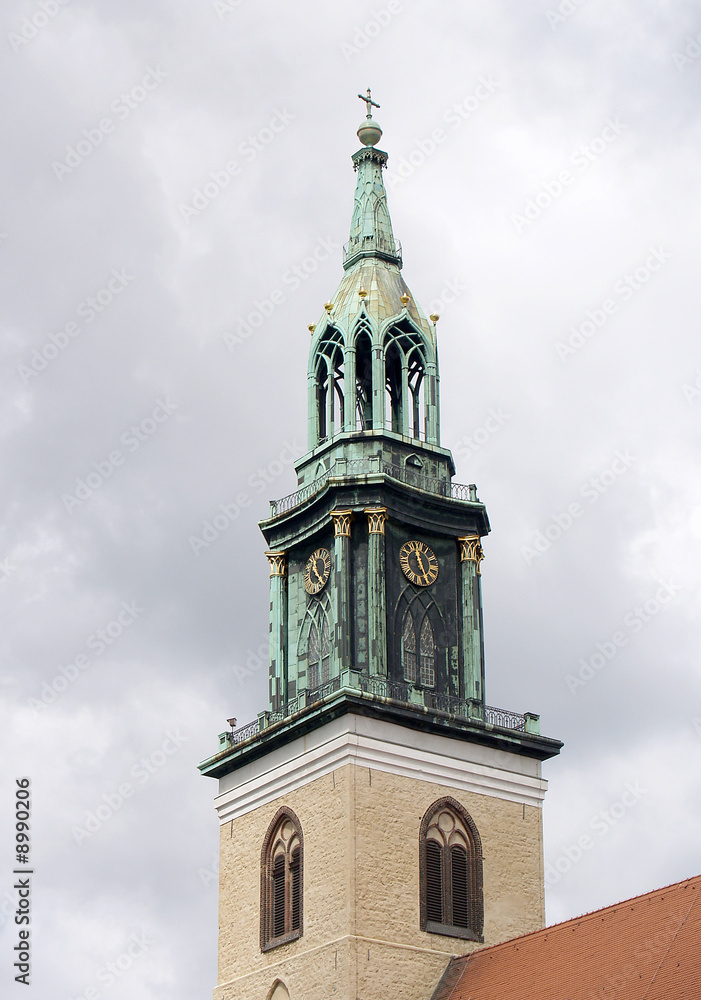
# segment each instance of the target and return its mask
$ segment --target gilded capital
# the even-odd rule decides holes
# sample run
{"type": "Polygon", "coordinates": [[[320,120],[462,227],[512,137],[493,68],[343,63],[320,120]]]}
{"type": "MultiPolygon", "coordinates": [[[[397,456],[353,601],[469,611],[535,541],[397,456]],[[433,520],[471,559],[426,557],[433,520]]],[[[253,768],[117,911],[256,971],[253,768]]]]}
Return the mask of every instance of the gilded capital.
{"type": "Polygon", "coordinates": [[[331,516],[334,522],[334,531],[335,537],[350,537],[351,533],[350,525],[353,519],[353,511],[349,509],[347,510],[340,510],[332,511],[331,516]]]}
{"type": "Polygon", "coordinates": [[[476,574],[481,575],[480,564],[485,557],[480,541],[480,536],[474,535],[461,537],[458,540],[460,544],[460,552],[461,562],[469,561],[476,563],[476,574]]]}
{"type": "Polygon", "coordinates": [[[285,577],[287,570],[286,552],[283,551],[275,552],[270,551],[265,553],[270,565],[270,576],[276,576],[285,577]]]}
{"type": "Polygon", "coordinates": [[[376,507],[374,508],[368,508],[364,509],[364,513],[368,516],[369,534],[380,534],[384,535],[385,531],[385,523],[387,515],[387,509],[383,507],[376,507]]]}

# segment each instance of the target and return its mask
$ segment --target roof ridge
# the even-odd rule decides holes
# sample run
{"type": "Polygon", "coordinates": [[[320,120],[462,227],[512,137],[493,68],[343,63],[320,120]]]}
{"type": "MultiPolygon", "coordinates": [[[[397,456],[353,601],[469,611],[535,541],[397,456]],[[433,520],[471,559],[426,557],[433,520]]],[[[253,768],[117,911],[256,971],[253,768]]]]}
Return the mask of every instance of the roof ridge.
{"type": "Polygon", "coordinates": [[[458,957],[466,959],[466,966],[472,958],[514,945],[533,937],[545,935],[549,932],[565,927],[569,924],[573,924],[589,920],[638,900],[655,897],[659,894],[688,884],[699,883],[699,891],[701,891],[701,873],[679,881],[620,901],[598,909],[590,911],[568,919],[510,939],[488,947],[478,949],[458,957]]]}

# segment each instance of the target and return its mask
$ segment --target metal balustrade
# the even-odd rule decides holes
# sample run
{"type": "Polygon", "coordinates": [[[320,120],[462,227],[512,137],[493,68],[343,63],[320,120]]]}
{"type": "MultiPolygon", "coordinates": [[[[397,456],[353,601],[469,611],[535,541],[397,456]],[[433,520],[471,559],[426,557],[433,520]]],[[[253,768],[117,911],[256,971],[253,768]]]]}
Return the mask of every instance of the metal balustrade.
{"type": "Polygon", "coordinates": [[[270,501],[270,517],[291,511],[322,491],[331,480],[356,478],[367,475],[382,475],[423,491],[455,500],[466,502],[478,502],[476,486],[455,483],[447,479],[440,479],[426,476],[409,466],[401,466],[384,462],[378,456],[360,459],[345,459],[338,461],[328,470],[312,482],[291,494],[278,500],[270,501]]]}
{"type": "MultiPolygon", "coordinates": [[[[375,698],[391,700],[414,707],[422,707],[451,716],[516,732],[526,733],[526,716],[521,714],[436,692],[428,688],[422,688],[376,676],[361,676],[355,678],[352,687],[375,698]]],[[[341,677],[335,677],[317,688],[301,692],[299,696],[289,701],[285,710],[274,712],[264,712],[254,721],[236,730],[222,734],[230,745],[237,745],[257,735],[265,729],[290,718],[302,709],[329,698],[341,689],[341,677]]]]}

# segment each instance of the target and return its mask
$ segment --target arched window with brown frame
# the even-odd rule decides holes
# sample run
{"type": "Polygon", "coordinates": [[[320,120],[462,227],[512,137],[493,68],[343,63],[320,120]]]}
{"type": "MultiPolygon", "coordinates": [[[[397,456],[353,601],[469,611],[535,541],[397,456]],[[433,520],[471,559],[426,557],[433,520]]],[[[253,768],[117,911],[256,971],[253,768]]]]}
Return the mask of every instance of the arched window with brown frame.
{"type": "Polygon", "coordinates": [[[283,807],[275,814],[264,839],[261,855],[261,907],[260,938],[261,950],[266,951],[296,939],[303,934],[303,840],[301,826],[295,813],[287,807],[283,807]]]}
{"type": "Polygon", "coordinates": [[[481,838],[474,823],[468,812],[454,798],[446,797],[433,803],[424,816],[420,827],[419,850],[420,885],[420,926],[423,931],[482,942],[484,916],[481,838]]]}

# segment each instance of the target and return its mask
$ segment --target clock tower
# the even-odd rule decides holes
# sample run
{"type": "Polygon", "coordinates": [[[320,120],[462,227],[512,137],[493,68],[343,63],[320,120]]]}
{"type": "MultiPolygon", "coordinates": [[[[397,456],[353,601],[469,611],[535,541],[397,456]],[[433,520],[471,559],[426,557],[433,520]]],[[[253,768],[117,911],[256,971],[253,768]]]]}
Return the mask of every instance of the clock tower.
{"type": "Polygon", "coordinates": [[[389,156],[377,147],[382,135],[368,90],[366,118],[357,131],[362,147],[351,157],[357,178],[349,239],[343,250],[343,277],[311,333],[308,369],[308,452],[296,462],[297,490],[271,503],[270,516],[261,523],[270,567],[270,659],[268,708],[252,724],[220,736],[220,750],[199,767],[220,782],[217,805],[221,826],[219,1000],[248,997],[361,998],[388,991],[406,998],[429,997],[451,955],[539,928],[544,921],[541,807],[545,789],[540,762],[559,753],[560,742],[540,736],[538,716],[495,709],[486,704],[480,567],[490,520],[474,485],[457,485],[451,451],[441,446],[437,316],[426,317],[402,277],[402,247],[393,234],[382,173],[389,156]]]}

